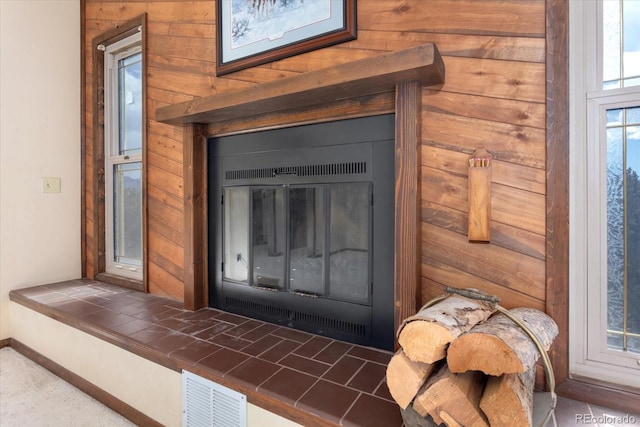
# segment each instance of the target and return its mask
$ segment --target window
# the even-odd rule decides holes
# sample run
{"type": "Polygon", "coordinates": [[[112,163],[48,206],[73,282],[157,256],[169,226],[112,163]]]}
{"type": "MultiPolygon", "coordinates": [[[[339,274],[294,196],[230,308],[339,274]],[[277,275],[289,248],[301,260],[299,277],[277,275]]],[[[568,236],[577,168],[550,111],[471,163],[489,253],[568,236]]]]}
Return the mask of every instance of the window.
{"type": "Polygon", "coordinates": [[[633,0],[599,0],[571,3],[571,114],[571,256],[570,266],[571,282],[571,375],[640,388],[640,26],[640,2],[633,0]]]}
{"type": "Polygon", "coordinates": [[[143,106],[144,102],[142,76],[143,72],[141,31],[104,47],[104,160],[105,184],[105,272],[142,281],[143,263],[143,186],[143,165],[142,161],[144,126],[143,106]]]}

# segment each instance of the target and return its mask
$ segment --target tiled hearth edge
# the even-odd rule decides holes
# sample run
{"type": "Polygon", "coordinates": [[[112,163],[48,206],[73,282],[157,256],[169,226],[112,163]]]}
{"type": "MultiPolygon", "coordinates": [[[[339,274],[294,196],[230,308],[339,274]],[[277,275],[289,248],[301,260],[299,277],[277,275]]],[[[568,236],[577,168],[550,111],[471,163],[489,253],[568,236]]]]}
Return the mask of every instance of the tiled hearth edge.
{"type": "Polygon", "coordinates": [[[184,369],[244,394],[252,404],[306,426],[402,426],[402,420],[399,409],[389,394],[384,376],[391,353],[350,344],[270,324],[209,308],[194,311],[184,310],[180,302],[91,280],[80,279],[10,291],[10,299],[14,302],[179,373],[184,369]]]}

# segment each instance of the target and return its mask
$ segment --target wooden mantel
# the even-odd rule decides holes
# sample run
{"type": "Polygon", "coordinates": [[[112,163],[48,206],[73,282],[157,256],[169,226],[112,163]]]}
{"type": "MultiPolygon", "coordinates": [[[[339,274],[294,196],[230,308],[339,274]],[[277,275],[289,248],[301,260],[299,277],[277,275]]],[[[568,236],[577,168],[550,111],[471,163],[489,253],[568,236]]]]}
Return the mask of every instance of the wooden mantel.
{"type": "Polygon", "coordinates": [[[206,148],[210,125],[226,122],[241,122],[243,132],[256,129],[251,122],[269,114],[280,113],[286,122],[290,111],[333,105],[340,101],[396,92],[391,110],[395,113],[395,139],[394,316],[396,330],[403,319],[412,315],[421,303],[421,245],[420,220],[421,202],[420,187],[422,87],[439,85],[444,82],[445,67],[437,48],[432,42],[418,46],[257,85],[246,89],[213,95],[156,109],[156,120],[164,123],[183,126],[184,215],[185,221],[184,265],[184,308],[195,310],[208,305],[207,285],[206,148]]]}
{"type": "Polygon", "coordinates": [[[208,124],[263,114],[287,109],[305,107],[394,90],[397,84],[414,81],[421,86],[437,85],[444,82],[444,64],[435,45],[432,42],[407,49],[388,53],[294,76],[258,85],[242,90],[213,95],[159,108],[156,112],[156,120],[168,124],[179,125],[191,123],[208,124]]]}

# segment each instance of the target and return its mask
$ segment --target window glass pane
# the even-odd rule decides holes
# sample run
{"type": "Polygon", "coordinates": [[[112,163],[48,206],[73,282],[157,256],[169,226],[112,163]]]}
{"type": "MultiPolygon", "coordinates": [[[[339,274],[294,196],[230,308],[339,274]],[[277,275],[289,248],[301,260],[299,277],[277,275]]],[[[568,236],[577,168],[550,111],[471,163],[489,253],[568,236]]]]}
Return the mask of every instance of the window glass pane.
{"type": "Polygon", "coordinates": [[[607,130],[606,137],[607,159],[607,329],[607,348],[640,353],[640,303],[640,181],[638,175],[640,168],[640,125],[636,124],[640,118],[640,107],[607,111],[607,130]]]}
{"type": "Polygon", "coordinates": [[[142,266],[142,203],[141,162],[131,162],[133,163],[118,164],[113,167],[114,178],[113,198],[114,214],[114,262],[142,266]]]}
{"type": "MultiPolygon", "coordinates": [[[[628,171],[627,178],[631,180],[633,174],[640,174],[640,107],[626,109],[626,139],[626,168],[632,172],[628,171]]],[[[636,193],[630,192],[629,199],[633,199],[636,193]]],[[[630,185],[631,181],[627,183],[630,185]]]]}
{"type": "Polygon", "coordinates": [[[620,126],[623,124],[624,116],[624,109],[611,109],[606,112],[607,127],[610,128],[614,126],[620,126]]]}
{"type": "MultiPolygon", "coordinates": [[[[630,126],[633,125],[640,125],[640,107],[635,107],[633,108],[628,108],[625,110],[626,114],[626,124],[630,126]]],[[[636,134],[636,132],[632,132],[632,135],[637,135],[636,134]]],[[[635,138],[632,136],[632,139],[638,139],[636,138],[635,138]]],[[[635,156],[631,156],[632,159],[635,156]]]]}
{"type": "Polygon", "coordinates": [[[252,190],[252,246],[253,278],[252,285],[277,289],[284,289],[285,231],[284,188],[272,188],[256,189],[252,190]]]}
{"type": "Polygon", "coordinates": [[[128,155],[141,154],[142,140],[142,107],[143,103],[142,96],[142,54],[138,53],[118,61],[119,85],[119,122],[120,126],[119,133],[119,155],[128,155]]]}
{"type": "MultiPolygon", "coordinates": [[[[623,64],[624,72],[623,76],[626,80],[632,77],[640,78],[640,1],[636,0],[623,0],[623,27],[624,43],[623,64]]],[[[631,82],[627,80],[624,85],[626,87],[631,87],[631,82]]],[[[636,79],[635,85],[640,84],[636,79]]]]}
{"type": "Polygon", "coordinates": [[[640,86],[640,77],[636,77],[638,78],[629,78],[625,80],[625,87],[640,86]]]}
{"type": "Polygon", "coordinates": [[[249,233],[249,187],[238,187],[236,188],[225,188],[224,193],[224,271],[225,278],[238,281],[247,281],[248,277],[248,262],[249,256],[248,251],[249,233]]]}
{"type": "MultiPolygon", "coordinates": [[[[622,128],[616,127],[607,130],[607,285],[607,308],[608,314],[607,327],[609,331],[623,331],[624,285],[624,216],[622,162],[623,157],[622,128]]],[[[610,333],[608,339],[609,348],[622,348],[622,335],[610,333]]]]}
{"type": "Polygon", "coordinates": [[[371,225],[370,204],[370,187],[368,183],[345,183],[331,185],[329,190],[330,216],[329,220],[330,246],[329,266],[330,276],[330,296],[365,303],[369,302],[370,268],[369,238],[371,225]]]}
{"type": "Polygon", "coordinates": [[[605,82],[605,88],[614,88],[619,87],[619,81],[621,74],[620,65],[621,43],[620,1],[607,1],[603,2],[603,82],[605,82]]]}
{"type": "Polygon", "coordinates": [[[323,187],[299,188],[291,187],[289,194],[290,231],[289,235],[290,265],[290,290],[318,295],[325,295],[324,282],[324,194],[323,187]]]}
{"type": "Polygon", "coordinates": [[[602,57],[603,89],[611,89],[636,86],[640,85],[640,25],[640,0],[607,0],[602,2],[603,8],[603,32],[602,36],[603,48],[602,57]]]}
{"type": "MultiPolygon", "coordinates": [[[[640,353],[640,125],[627,127],[626,138],[626,208],[627,258],[626,262],[627,268],[627,331],[633,335],[628,337],[627,348],[632,352],[640,353]]],[[[628,122],[640,123],[640,108],[627,109],[628,115],[628,122]]]]}

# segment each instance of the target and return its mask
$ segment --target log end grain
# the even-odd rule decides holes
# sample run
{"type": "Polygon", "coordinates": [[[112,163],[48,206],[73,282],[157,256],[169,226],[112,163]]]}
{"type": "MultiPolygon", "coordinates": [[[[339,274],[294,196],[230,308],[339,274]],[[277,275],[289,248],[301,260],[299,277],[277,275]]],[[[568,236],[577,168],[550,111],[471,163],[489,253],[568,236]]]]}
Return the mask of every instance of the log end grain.
{"type": "Polygon", "coordinates": [[[490,377],[487,382],[484,392],[480,401],[480,408],[487,417],[492,427],[510,427],[514,425],[527,427],[532,425],[533,402],[533,392],[535,377],[535,366],[523,373],[519,374],[506,374],[499,377],[490,377]]]}
{"type": "Polygon", "coordinates": [[[444,422],[448,425],[454,425],[454,421],[463,426],[488,427],[485,416],[480,409],[479,404],[485,384],[484,377],[481,373],[472,371],[461,374],[454,374],[447,368],[446,364],[442,364],[438,372],[429,378],[414,400],[413,407],[417,413],[430,415],[435,422],[440,423],[444,422]],[[449,423],[444,419],[449,417],[449,423]]]}
{"type": "Polygon", "coordinates": [[[525,369],[520,360],[509,345],[496,336],[491,336],[480,334],[468,334],[460,337],[450,345],[447,354],[447,363],[451,372],[461,373],[468,371],[480,371],[487,375],[492,375],[496,376],[506,373],[516,373],[523,372],[525,369]]]}
{"type": "Polygon", "coordinates": [[[398,405],[403,409],[407,408],[428,377],[434,369],[434,365],[420,362],[412,362],[405,354],[401,348],[391,359],[387,367],[386,375],[387,383],[390,393],[398,405]]]}
{"type": "Polygon", "coordinates": [[[436,323],[421,321],[416,321],[407,324],[402,330],[398,338],[398,342],[403,349],[407,357],[414,362],[433,363],[444,358],[446,354],[447,345],[455,338],[448,329],[436,323]]]}

